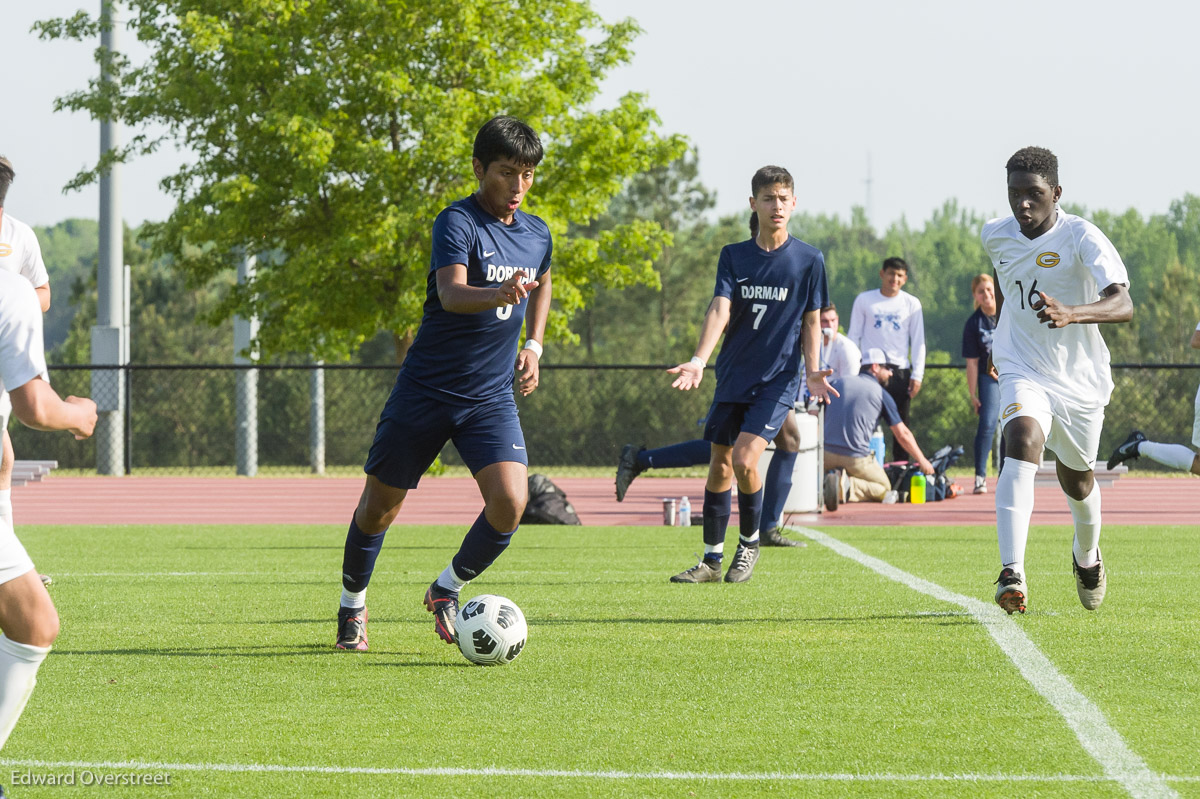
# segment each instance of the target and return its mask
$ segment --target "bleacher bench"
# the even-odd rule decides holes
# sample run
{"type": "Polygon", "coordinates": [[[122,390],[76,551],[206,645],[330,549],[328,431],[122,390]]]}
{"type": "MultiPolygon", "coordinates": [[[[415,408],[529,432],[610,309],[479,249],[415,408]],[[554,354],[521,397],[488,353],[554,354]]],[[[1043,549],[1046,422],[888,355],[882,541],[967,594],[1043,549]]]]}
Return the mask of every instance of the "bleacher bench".
{"type": "Polygon", "coordinates": [[[54,460],[18,460],[14,461],[13,467],[12,482],[13,487],[24,485],[31,482],[38,482],[59,464],[54,460]]]}
{"type": "MultiPolygon", "coordinates": [[[[1094,472],[1096,482],[1103,486],[1110,485],[1128,472],[1128,467],[1122,464],[1109,471],[1103,464],[1098,462],[1094,472]]],[[[1057,465],[1054,460],[1045,460],[1036,473],[1036,483],[1049,483],[1058,484],[1057,465]]]]}

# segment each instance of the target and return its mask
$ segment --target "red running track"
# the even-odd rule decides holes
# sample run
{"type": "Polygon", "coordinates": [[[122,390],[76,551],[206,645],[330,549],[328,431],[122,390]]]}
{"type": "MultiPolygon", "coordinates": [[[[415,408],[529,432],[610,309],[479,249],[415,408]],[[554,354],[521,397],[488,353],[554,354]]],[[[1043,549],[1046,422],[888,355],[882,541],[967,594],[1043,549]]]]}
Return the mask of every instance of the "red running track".
{"type": "MultiPolygon", "coordinates": [[[[347,525],[364,483],[359,478],[51,477],[13,489],[15,524],[227,524],[283,523],[347,525]]],[[[662,498],[688,495],[698,516],[703,495],[702,478],[642,478],[633,483],[623,503],[616,503],[611,478],[559,478],[554,481],[565,491],[585,526],[662,525],[662,498]]],[[[1200,524],[1200,483],[1188,478],[1125,478],[1102,488],[1105,524],[1200,524]]],[[[994,494],[967,494],[952,500],[922,505],[849,504],[831,513],[794,515],[790,522],[800,525],[989,525],[994,523],[994,494]]],[[[471,478],[427,478],[409,495],[398,521],[402,524],[470,524],[482,508],[482,501],[471,478]]],[[[1071,524],[1071,520],[1064,496],[1055,484],[1038,484],[1033,524],[1071,524]]]]}

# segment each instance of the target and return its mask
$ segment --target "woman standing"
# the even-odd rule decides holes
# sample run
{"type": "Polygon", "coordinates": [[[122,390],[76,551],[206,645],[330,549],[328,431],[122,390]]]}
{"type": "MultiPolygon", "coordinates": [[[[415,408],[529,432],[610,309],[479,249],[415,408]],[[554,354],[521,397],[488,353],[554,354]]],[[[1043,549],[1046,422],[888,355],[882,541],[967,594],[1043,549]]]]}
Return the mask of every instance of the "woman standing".
{"type": "Polygon", "coordinates": [[[966,361],[966,377],[972,408],[979,418],[974,444],[975,476],[974,494],[986,493],[987,458],[991,448],[998,421],[999,403],[999,383],[989,372],[993,332],[997,323],[997,309],[993,279],[990,275],[980,274],[973,279],[972,284],[975,311],[967,320],[963,334],[962,354],[966,361]]]}

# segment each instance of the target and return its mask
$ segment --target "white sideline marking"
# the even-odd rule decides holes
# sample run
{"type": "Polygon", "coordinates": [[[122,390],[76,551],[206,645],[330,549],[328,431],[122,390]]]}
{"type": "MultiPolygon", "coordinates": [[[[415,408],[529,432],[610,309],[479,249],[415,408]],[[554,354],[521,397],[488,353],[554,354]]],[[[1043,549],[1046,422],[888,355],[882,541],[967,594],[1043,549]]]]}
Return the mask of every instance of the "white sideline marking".
{"type": "MultiPolygon", "coordinates": [[[[537,769],[430,767],[422,768],[351,767],[268,764],[186,763],[127,761],[107,761],[101,762],[0,759],[0,766],[25,768],[160,771],[167,772],[184,771],[240,773],[311,773],[344,775],[461,776],[607,779],[612,780],[669,780],[839,782],[999,782],[1038,783],[1107,783],[1111,778],[1096,775],[964,774],[816,773],[783,773],[633,772],[617,770],[600,771],[537,769]]],[[[1164,778],[1181,782],[1200,782],[1200,776],[1164,778]]]]}
{"type": "Polygon", "coordinates": [[[817,530],[799,527],[793,529],[836,552],[892,580],[935,598],[964,608],[984,627],[1025,678],[1063,717],[1084,748],[1099,764],[1109,778],[1119,783],[1136,799],[1156,797],[1178,797],[1177,793],[1137,755],[1129,749],[1119,734],[1109,725],[1102,712],[1069,682],[1014,621],[996,605],[956,593],[904,571],[817,530]]]}

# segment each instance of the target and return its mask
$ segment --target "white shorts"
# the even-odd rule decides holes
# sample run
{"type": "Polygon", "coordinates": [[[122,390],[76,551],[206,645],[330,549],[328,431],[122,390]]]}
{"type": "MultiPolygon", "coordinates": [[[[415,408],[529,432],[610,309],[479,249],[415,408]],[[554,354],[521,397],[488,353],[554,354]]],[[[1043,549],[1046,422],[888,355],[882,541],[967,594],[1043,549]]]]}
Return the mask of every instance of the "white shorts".
{"type": "Polygon", "coordinates": [[[1045,438],[1045,447],[1054,453],[1058,461],[1068,468],[1077,471],[1089,471],[1094,469],[1104,420],[1104,406],[1081,406],[1069,403],[1057,394],[1048,391],[1033,380],[1017,375],[1000,375],[1000,418],[1002,427],[1013,419],[1024,416],[1032,418],[1039,424],[1045,438]]]}
{"type": "Polygon", "coordinates": [[[10,525],[0,522],[0,584],[10,581],[34,569],[32,561],[10,525]]]}

